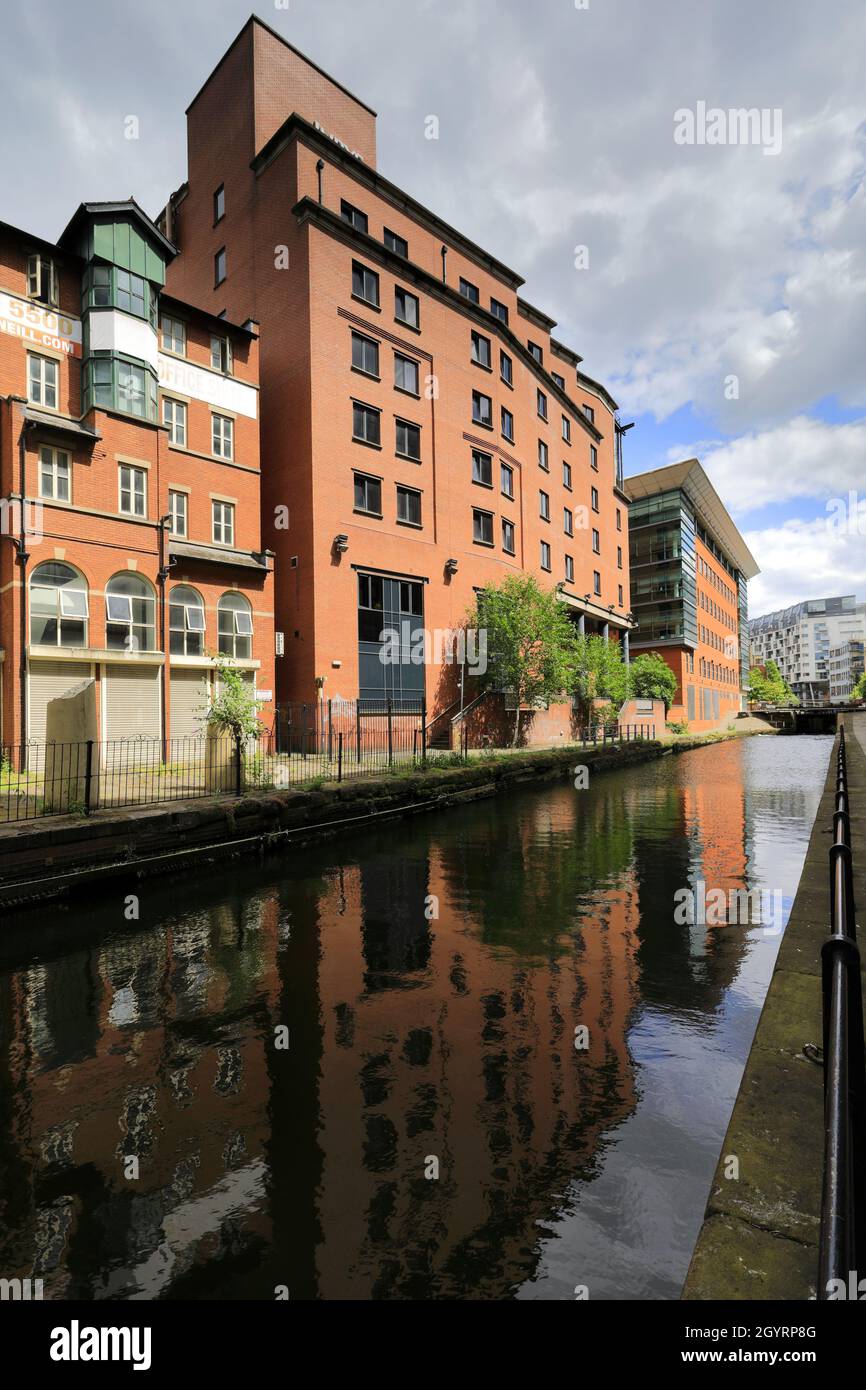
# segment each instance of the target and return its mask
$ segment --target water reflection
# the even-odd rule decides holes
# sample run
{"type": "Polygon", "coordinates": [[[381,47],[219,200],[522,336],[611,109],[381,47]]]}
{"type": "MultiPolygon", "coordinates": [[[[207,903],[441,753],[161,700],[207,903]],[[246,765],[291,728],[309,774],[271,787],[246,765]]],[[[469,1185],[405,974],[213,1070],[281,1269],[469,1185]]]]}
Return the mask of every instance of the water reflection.
{"type": "Polygon", "coordinates": [[[747,927],[687,927],[673,923],[674,891],[701,878],[719,888],[778,886],[793,897],[831,742],[804,738],[720,746],[594,781],[589,792],[550,786],[312,850],[263,868],[229,868],[202,884],[142,884],[139,922],[124,917],[124,896],[63,914],[45,937],[30,927],[7,930],[3,943],[0,1165],[0,1274],[42,1277],[50,1298],[270,1298],[281,1284],[296,1298],[571,1297],[574,1283],[589,1282],[595,1297],[675,1297],[778,943],[747,927]],[[575,1049],[575,1029],[588,1029],[587,1049],[575,1049]],[[281,1025],[289,1029],[289,1048],[274,1045],[281,1025]]]}

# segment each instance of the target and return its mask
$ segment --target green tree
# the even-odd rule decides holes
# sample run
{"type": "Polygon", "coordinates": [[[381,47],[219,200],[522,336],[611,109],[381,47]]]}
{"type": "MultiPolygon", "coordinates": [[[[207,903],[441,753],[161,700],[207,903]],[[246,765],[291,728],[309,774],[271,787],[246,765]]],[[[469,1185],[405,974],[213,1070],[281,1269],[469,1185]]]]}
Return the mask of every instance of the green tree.
{"type": "Polygon", "coordinates": [[[632,695],[637,698],[652,699],[663,700],[666,716],[676,695],[677,685],[676,675],[658,653],[647,652],[637,655],[631,663],[630,672],[630,687],[632,695]]]}
{"type": "Polygon", "coordinates": [[[866,673],[864,673],[852,690],[851,695],[852,700],[857,700],[866,701],[866,673]]]}
{"type": "Polygon", "coordinates": [[[206,720],[209,725],[232,736],[239,747],[249,738],[258,737],[264,727],[258,717],[254,691],[243,678],[241,673],[226,657],[218,655],[213,658],[218,672],[218,692],[206,712],[206,720]]]}
{"type": "Polygon", "coordinates": [[[589,636],[577,634],[574,639],[574,690],[586,713],[595,699],[609,699],[616,712],[628,696],[629,688],[629,671],[624,662],[620,643],[607,641],[603,636],[595,634],[589,636]]]}
{"type": "Polygon", "coordinates": [[[763,667],[755,667],[750,670],[749,685],[749,699],[751,703],[775,706],[796,705],[799,701],[783,677],[776,663],[768,660],[763,667]]]}
{"type": "Polygon", "coordinates": [[[487,687],[510,692],[516,704],[513,745],[517,746],[520,726],[520,707],[555,699],[572,687],[575,653],[575,633],[564,606],[555,592],[542,589],[533,575],[522,574],[506,578],[498,585],[489,586],[478,596],[476,621],[480,630],[486,632],[487,650],[487,671],[484,679],[487,687]]]}

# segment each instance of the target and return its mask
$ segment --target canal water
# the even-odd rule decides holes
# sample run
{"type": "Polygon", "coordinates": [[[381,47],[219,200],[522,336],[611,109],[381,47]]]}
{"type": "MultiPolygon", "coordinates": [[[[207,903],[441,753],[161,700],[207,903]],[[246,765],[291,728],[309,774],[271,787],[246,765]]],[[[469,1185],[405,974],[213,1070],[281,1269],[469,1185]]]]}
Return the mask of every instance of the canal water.
{"type": "Polygon", "coordinates": [[[675,893],[760,888],[790,909],[828,764],[830,738],[781,736],[723,744],[591,779],[586,789],[559,783],[346,837],[260,865],[227,866],[200,879],[139,885],[137,903],[123,893],[4,928],[0,945],[0,1275],[43,1278],[45,1298],[306,1299],[573,1299],[584,1286],[592,1299],[673,1299],[679,1293],[779,943],[774,923],[682,924],[675,893]]]}

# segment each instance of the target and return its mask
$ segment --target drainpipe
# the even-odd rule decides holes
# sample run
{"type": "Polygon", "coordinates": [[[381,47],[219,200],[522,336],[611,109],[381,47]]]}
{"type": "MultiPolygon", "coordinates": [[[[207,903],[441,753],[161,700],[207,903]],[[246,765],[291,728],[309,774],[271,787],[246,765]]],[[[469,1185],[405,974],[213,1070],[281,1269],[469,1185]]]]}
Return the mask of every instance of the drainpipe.
{"type": "Polygon", "coordinates": [[[447,262],[448,248],[443,244],[441,248],[442,268],[442,279],[443,283],[447,283],[447,262]]]}
{"type": "Polygon", "coordinates": [[[27,425],[25,421],[19,436],[19,489],[20,503],[19,536],[16,542],[17,559],[21,572],[20,628],[19,641],[20,646],[19,667],[21,722],[21,741],[24,745],[27,739],[28,697],[27,678],[27,565],[29,558],[26,546],[26,524],[25,507],[26,485],[26,455],[25,432],[27,425]]]}
{"type": "Polygon", "coordinates": [[[165,539],[166,530],[171,521],[171,515],[167,514],[161,517],[158,523],[159,568],[158,577],[160,596],[160,645],[164,658],[161,671],[161,690],[162,694],[161,725],[162,760],[167,762],[167,726],[168,672],[169,654],[166,644],[166,580],[175,562],[171,557],[166,563],[165,539]]]}
{"type": "Polygon", "coordinates": [[[325,164],[324,160],[320,158],[317,162],[316,166],[316,170],[318,181],[318,201],[321,206],[323,203],[323,180],[322,176],[325,168],[325,164]]]}

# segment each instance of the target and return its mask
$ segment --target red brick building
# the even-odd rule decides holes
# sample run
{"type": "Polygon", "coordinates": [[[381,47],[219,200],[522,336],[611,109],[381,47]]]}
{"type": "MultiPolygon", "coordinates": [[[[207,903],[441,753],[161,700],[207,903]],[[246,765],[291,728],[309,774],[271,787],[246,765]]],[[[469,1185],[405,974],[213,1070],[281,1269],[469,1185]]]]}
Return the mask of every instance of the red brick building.
{"type": "Polygon", "coordinates": [[[415,664],[406,653],[417,632],[444,633],[460,625],[480,589],[522,569],[554,588],[587,630],[627,635],[630,625],[627,525],[615,401],[580,369],[581,357],[553,337],[555,322],[521,297],[521,277],[377,172],[375,113],[254,17],[245,25],[188,109],[188,181],[173,195],[159,222],[180,253],[167,268],[171,292],[234,320],[251,315],[260,323],[262,359],[263,543],[276,552],[276,622],[286,641],[276,680],[280,699],[426,697],[429,709],[446,709],[455,692],[442,667],[415,664]],[[408,635],[398,662],[382,663],[382,632],[393,629],[408,635]]]}
{"type": "Polygon", "coordinates": [[[233,661],[259,689],[262,718],[272,717],[274,677],[272,561],[261,541],[258,329],[246,314],[242,325],[169,297],[164,293],[165,273],[176,250],[133,201],[81,205],[56,245],[0,223],[0,495],[4,499],[0,551],[0,675],[3,745],[45,740],[47,701],[91,675],[97,682],[100,737],[162,740],[197,734],[216,674],[215,652],[233,661]]]}

